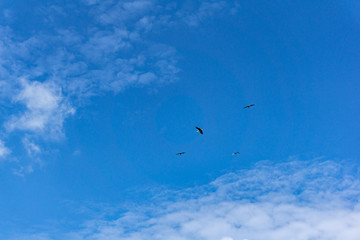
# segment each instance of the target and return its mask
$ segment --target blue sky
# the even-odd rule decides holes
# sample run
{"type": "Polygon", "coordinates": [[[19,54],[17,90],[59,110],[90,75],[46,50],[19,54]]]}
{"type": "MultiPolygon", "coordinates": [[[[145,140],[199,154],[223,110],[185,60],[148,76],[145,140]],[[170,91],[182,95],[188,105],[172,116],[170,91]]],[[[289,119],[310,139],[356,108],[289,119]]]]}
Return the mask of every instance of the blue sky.
{"type": "Polygon", "coordinates": [[[356,1],[230,1],[208,0],[179,1],[143,0],[11,1],[5,0],[0,2],[0,99],[1,103],[0,154],[0,238],[8,240],[29,240],[198,239],[220,240],[295,239],[355,239],[360,233],[359,183],[360,129],[359,125],[360,57],[360,4],[356,1]],[[204,128],[204,135],[196,133],[195,125],[204,128]],[[256,104],[252,108],[242,109],[249,104],[256,104]],[[174,155],[184,151],[184,156],[174,155]]]}

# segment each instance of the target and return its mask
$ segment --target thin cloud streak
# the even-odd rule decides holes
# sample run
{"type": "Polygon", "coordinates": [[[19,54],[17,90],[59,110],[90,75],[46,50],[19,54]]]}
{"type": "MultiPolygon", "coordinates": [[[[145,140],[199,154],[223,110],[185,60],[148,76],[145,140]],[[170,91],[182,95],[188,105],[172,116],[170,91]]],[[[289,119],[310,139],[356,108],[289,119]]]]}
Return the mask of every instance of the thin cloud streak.
{"type": "Polygon", "coordinates": [[[161,240],[169,239],[182,240],[261,240],[265,239],[274,240],[307,240],[311,239],[324,240],[357,240],[360,235],[360,205],[358,201],[360,193],[359,168],[348,168],[341,164],[333,161],[325,161],[315,160],[310,162],[300,161],[295,161],[274,165],[269,162],[261,162],[253,169],[240,171],[224,175],[208,185],[193,188],[178,192],[168,191],[154,198],[153,202],[145,206],[134,207],[114,220],[101,219],[86,222],[85,227],[80,231],[68,233],[44,234],[53,240],[67,239],[82,240],[113,240],[117,239],[134,240],[144,240],[148,239],[161,240]]]}

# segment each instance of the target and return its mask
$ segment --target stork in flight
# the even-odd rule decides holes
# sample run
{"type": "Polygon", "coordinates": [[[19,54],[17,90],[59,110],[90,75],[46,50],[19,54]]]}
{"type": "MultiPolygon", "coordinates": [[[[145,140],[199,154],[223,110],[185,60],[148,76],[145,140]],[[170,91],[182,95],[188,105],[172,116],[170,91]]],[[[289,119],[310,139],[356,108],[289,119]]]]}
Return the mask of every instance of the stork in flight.
{"type": "Polygon", "coordinates": [[[203,134],[203,130],[200,128],[196,126],[195,128],[197,129],[197,133],[198,132],[201,134],[203,134]]]}
{"type": "Polygon", "coordinates": [[[239,152],[235,152],[231,155],[233,156],[237,154],[239,154],[239,152]]]}
{"type": "Polygon", "coordinates": [[[175,155],[177,155],[182,156],[180,155],[185,154],[185,152],[180,152],[175,155]]]}
{"type": "Polygon", "coordinates": [[[250,104],[252,105],[245,106],[244,109],[247,108],[249,108],[255,105],[256,104],[250,104]]]}

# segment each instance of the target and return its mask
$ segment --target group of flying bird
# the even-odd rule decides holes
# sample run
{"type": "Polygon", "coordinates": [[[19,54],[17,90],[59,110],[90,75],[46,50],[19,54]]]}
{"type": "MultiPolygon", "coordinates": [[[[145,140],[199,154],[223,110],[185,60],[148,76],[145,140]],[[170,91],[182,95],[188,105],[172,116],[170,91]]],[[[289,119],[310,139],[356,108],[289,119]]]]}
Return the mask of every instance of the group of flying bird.
{"type": "MultiPolygon", "coordinates": [[[[202,129],[199,127],[195,126],[195,127],[200,134],[203,134],[204,133],[203,129],[202,129]]],[[[256,104],[252,104],[248,105],[242,108],[244,109],[249,108],[254,106],[256,104]]],[[[180,156],[186,153],[187,152],[180,152],[175,154],[180,156]]],[[[235,154],[239,154],[241,153],[237,151],[233,153],[232,152],[232,156],[237,155],[235,154]]]]}

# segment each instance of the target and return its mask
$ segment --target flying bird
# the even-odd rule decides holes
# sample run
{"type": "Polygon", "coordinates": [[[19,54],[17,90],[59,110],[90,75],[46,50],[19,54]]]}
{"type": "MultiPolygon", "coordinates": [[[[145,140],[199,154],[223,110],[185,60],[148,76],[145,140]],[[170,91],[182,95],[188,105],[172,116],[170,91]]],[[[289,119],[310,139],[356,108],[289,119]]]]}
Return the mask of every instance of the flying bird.
{"type": "Polygon", "coordinates": [[[201,134],[203,134],[203,130],[200,128],[196,126],[195,128],[197,129],[197,133],[198,132],[201,134]]]}
{"type": "Polygon", "coordinates": [[[179,155],[182,156],[180,155],[185,154],[185,152],[180,152],[175,155],[179,155]]]}
{"type": "Polygon", "coordinates": [[[256,104],[250,104],[252,105],[245,106],[244,109],[247,108],[249,108],[255,105],[256,104]]]}
{"type": "Polygon", "coordinates": [[[239,152],[235,152],[231,155],[233,156],[237,154],[239,154],[239,152]]]}

